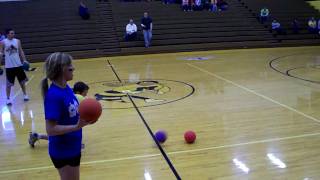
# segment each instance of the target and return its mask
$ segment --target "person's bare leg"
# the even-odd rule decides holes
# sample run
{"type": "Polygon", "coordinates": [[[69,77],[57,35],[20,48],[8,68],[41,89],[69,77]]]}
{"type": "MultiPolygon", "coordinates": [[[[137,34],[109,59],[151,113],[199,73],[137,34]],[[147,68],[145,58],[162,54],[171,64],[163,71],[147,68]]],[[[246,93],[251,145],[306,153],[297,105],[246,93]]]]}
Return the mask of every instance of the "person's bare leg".
{"type": "Polygon", "coordinates": [[[11,86],[9,85],[6,86],[6,91],[7,99],[10,99],[11,90],[11,86]]]}
{"type": "Polygon", "coordinates": [[[12,102],[10,98],[11,90],[11,85],[8,85],[7,83],[6,90],[6,97],[7,95],[6,104],[8,105],[12,105],[12,102]]]}
{"type": "Polygon", "coordinates": [[[26,89],[25,82],[19,82],[21,88],[24,95],[26,95],[26,89]]]}
{"type": "Polygon", "coordinates": [[[23,82],[19,82],[21,88],[24,95],[24,99],[23,97],[24,101],[29,101],[29,98],[26,92],[26,88],[25,81],[21,81],[23,82]]]}
{"type": "Polygon", "coordinates": [[[44,134],[38,134],[38,139],[48,140],[48,135],[44,134]]]}
{"type": "Polygon", "coordinates": [[[65,166],[59,169],[58,170],[60,177],[61,180],[79,180],[80,178],[80,166],[74,167],[70,166],[66,165],[68,166],[65,166]]]}

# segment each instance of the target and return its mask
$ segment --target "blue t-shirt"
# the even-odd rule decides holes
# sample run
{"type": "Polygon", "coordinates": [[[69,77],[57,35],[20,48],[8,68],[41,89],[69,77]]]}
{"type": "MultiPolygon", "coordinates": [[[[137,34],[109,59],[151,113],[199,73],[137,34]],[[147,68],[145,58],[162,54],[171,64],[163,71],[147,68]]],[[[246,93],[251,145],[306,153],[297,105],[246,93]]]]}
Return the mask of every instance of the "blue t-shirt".
{"type": "MultiPolygon", "coordinates": [[[[44,101],[45,117],[46,120],[55,121],[59,125],[74,125],[78,123],[79,117],[78,108],[79,104],[71,88],[67,84],[66,88],[61,88],[54,84],[51,84],[44,101]]],[[[49,136],[49,155],[54,158],[61,159],[74,157],[80,155],[81,151],[82,129],[75,131],[61,135],[49,136]]]]}

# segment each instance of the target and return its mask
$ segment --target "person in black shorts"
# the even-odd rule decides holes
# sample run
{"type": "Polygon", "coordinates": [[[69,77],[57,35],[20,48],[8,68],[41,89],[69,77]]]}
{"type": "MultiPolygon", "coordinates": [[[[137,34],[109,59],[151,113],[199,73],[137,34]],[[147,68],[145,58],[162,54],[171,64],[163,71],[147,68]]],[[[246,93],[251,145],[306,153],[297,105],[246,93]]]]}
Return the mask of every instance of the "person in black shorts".
{"type": "Polygon", "coordinates": [[[8,29],[6,30],[7,38],[0,42],[0,55],[1,57],[4,53],[5,59],[5,65],[7,81],[6,93],[7,97],[6,104],[8,105],[12,105],[12,100],[10,99],[11,89],[11,88],[14,84],[14,83],[16,76],[18,80],[22,90],[24,97],[23,96],[24,101],[28,101],[30,99],[29,98],[26,92],[26,88],[25,84],[28,80],[28,79],[23,69],[23,62],[27,60],[26,59],[25,55],[22,49],[20,40],[19,40],[15,38],[14,39],[15,33],[13,29],[8,29]]]}

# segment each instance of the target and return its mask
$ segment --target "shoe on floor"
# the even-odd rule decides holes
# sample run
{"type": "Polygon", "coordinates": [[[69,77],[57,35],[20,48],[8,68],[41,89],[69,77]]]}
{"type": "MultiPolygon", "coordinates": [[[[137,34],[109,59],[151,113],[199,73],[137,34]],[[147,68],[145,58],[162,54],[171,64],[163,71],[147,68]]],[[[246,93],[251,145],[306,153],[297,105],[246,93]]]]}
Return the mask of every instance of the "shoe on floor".
{"type": "Polygon", "coordinates": [[[24,95],[24,99],[23,97],[24,101],[29,101],[29,96],[28,95],[24,95]]]}
{"type": "Polygon", "coordinates": [[[33,149],[34,147],[35,142],[39,139],[38,134],[39,133],[35,133],[31,132],[29,134],[29,139],[28,140],[29,144],[33,149]]]}
{"type": "Polygon", "coordinates": [[[6,101],[6,105],[11,106],[12,104],[12,103],[11,99],[7,99],[6,101]]]}

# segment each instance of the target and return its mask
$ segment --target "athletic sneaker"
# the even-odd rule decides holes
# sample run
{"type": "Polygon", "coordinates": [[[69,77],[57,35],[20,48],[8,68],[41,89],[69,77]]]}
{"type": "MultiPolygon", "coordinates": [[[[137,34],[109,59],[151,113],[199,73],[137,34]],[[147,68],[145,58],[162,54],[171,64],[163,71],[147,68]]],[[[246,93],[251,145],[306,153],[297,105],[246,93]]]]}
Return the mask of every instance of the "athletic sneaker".
{"type": "Polygon", "coordinates": [[[12,105],[12,103],[11,99],[7,99],[6,102],[7,105],[10,106],[12,105]]]}
{"type": "Polygon", "coordinates": [[[24,99],[23,97],[24,101],[29,101],[29,99],[28,95],[24,95],[24,99]]]}
{"type": "Polygon", "coordinates": [[[34,147],[34,145],[37,140],[39,140],[38,133],[36,133],[30,132],[29,135],[29,141],[28,139],[29,144],[33,149],[34,147]]]}

